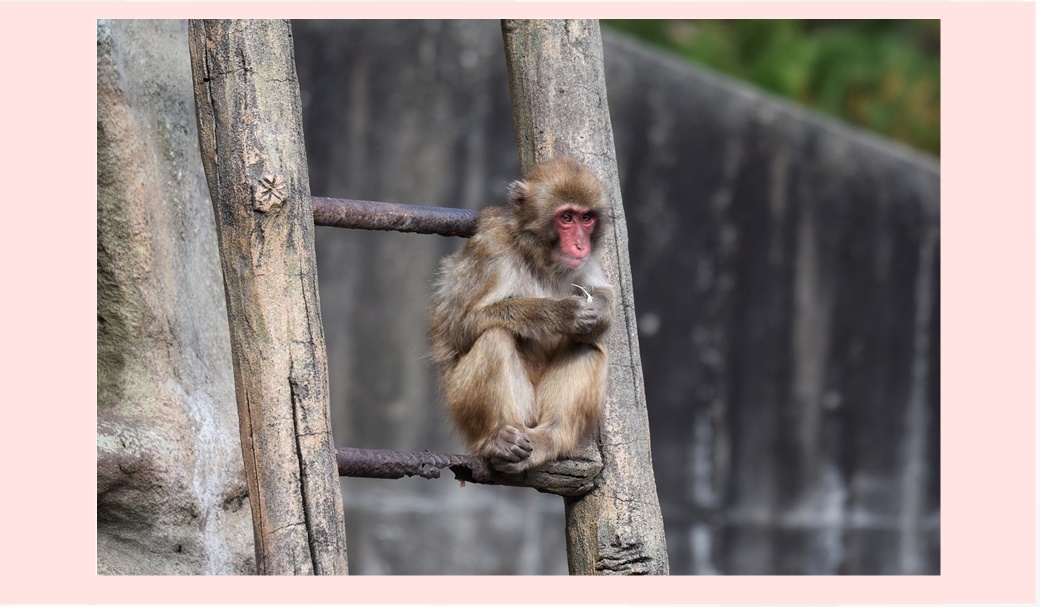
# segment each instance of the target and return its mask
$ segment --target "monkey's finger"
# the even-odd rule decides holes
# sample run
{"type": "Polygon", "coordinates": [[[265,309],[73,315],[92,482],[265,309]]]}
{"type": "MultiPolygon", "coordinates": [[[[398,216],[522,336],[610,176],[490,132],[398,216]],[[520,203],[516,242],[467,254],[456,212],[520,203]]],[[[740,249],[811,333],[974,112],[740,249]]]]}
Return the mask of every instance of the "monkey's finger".
{"type": "Polygon", "coordinates": [[[517,462],[530,456],[530,451],[526,450],[517,444],[501,443],[493,448],[489,454],[489,458],[495,460],[509,462],[517,462]]]}
{"type": "Polygon", "coordinates": [[[582,315],[575,318],[575,328],[577,333],[582,334],[591,332],[596,327],[598,320],[594,315],[589,316],[585,315],[582,315]]]}
{"type": "Polygon", "coordinates": [[[504,426],[499,430],[489,453],[489,457],[510,462],[518,461],[529,457],[533,448],[530,440],[526,433],[513,426],[504,426]]]}
{"type": "Polygon", "coordinates": [[[513,463],[497,462],[492,461],[491,464],[493,468],[501,473],[509,475],[517,475],[523,473],[528,467],[526,461],[517,462],[513,463]]]}
{"type": "Polygon", "coordinates": [[[499,459],[511,462],[519,461],[530,456],[530,450],[526,449],[519,445],[515,444],[506,444],[498,446],[493,455],[499,459]]]}
{"type": "Polygon", "coordinates": [[[502,448],[503,458],[509,461],[517,461],[529,457],[533,449],[529,441],[527,441],[525,436],[523,440],[525,441],[506,445],[502,448]]]}

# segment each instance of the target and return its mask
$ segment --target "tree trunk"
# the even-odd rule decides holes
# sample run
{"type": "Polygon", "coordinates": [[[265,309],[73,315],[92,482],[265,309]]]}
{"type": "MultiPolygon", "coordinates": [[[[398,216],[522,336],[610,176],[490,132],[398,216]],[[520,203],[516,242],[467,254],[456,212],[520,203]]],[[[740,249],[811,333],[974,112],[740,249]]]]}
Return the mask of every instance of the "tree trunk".
{"type": "Polygon", "coordinates": [[[328,377],[324,337],[320,318],[314,250],[314,229],[301,117],[301,104],[288,21],[193,20],[188,27],[201,152],[216,216],[227,303],[242,447],[252,510],[258,574],[347,574],[345,524],[329,418],[328,377]]]}
{"type": "Polygon", "coordinates": [[[599,445],[604,465],[598,486],[585,497],[568,499],[566,508],[569,569],[572,574],[668,574],[668,565],[663,525],[651,461],[649,430],[637,339],[627,235],[606,96],[601,39],[596,20],[504,20],[502,25],[522,171],[527,172],[540,162],[556,156],[570,156],[581,161],[604,182],[613,218],[613,237],[605,240],[604,263],[607,276],[617,286],[620,300],[619,313],[607,341],[610,356],[609,385],[600,427],[599,445]]]}

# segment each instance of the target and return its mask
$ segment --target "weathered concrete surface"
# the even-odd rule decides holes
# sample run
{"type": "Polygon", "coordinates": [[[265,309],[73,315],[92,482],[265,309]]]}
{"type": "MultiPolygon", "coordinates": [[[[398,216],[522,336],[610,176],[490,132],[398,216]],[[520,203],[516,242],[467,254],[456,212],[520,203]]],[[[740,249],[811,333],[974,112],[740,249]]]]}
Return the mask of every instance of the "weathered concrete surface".
{"type": "Polygon", "coordinates": [[[188,56],[186,23],[169,21],[99,21],[97,29],[98,75],[98,205],[97,209],[98,267],[98,572],[104,574],[245,574],[254,571],[252,532],[238,436],[226,312],[213,217],[199,155],[188,56]]]}
{"type": "Polygon", "coordinates": [[[696,573],[938,573],[938,323],[939,169],[935,161],[762,96],[746,88],[619,41],[611,47],[611,101],[618,130],[618,150],[629,209],[637,308],[659,485],[662,489],[672,566],[696,573]]]}
{"type": "MultiPolygon", "coordinates": [[[[938,167],[937,163],[605,34],[608,91],[628,226],[655,470],[666,528],[672,573],[936,573],[938,569],[938,167]]],[[[473,208],[504,202],[505,184],[519,175],[498,22],[294,22],[313,194],[473,208]]],[[[322,310],[328,346],[334,429],[338,445],[405,449],[460,450],[441,411],[426,356],[425,307],[437,259],[461,245],[461,239],[318,228],[317,244],[322,310]]],[[[344,482],[352,573],[565,573],[562,509],[558,499],[512,488],[458,487],[452,482],[356,480],[344,482]]]]}

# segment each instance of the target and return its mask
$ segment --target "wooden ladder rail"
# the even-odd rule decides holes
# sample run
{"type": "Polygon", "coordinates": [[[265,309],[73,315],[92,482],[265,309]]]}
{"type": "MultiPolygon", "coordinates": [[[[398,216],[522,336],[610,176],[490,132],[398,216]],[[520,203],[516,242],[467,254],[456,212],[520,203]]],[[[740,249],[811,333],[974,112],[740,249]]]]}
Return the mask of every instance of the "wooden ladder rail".
{"type": "Polygon", "coordinates": [[[598,23],[591,21],[503,21],[514,113],[524,172],[556,154],[577,157],[605,180],[615,222],[613,238],[608,239],[605,270],[620,288],[620,316],[608,344],[614,359],[599,441],[578,458],[553,463],[518,480],[503,477],[473,456],[332,447],[329,417],[327,363],[317,299],[313,224],[459,236],[473,235],[474,211],[310,197],[303,140],[299,93],[288,21],[192,20],[189,32],[201,151],[217,220],[219,248],[224,272],[242,442],[253,515],[258,573],[346,574],[347,569],[342,500],[335,474],[395,479],[409,474],[432,478],[448,467],[461,481],[528,486],[565,496],[569,569],[572,574],[666,574],[668,570],[663,527],[650,458],[648,429],[636,338],[625,227],[605,94],[598,23]],[[578,106],[546,103],[545,77],[551,79],[549,93],[578,106]],[[591,111],[594,121],[578,120],[573,107],[591,111]],[[567,65],[579,57],[585,68],[567,65]],[[530,57],[542,57],[540,67],[530,57]],[[568,83],[557,91],[556,81],[568,83]]]}

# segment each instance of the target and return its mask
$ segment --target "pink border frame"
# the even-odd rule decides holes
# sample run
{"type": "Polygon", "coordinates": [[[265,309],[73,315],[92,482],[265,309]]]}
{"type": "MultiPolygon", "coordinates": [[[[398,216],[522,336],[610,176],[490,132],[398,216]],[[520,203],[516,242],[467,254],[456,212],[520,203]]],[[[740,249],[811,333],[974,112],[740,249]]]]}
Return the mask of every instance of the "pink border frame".
{"type": "Polygon", "coordinates": [[[2,3],[0,13],[8,27],[0,42],[7,88],[4,158],[15,163],[13,193],[5,202],[17,214],[2,245],[9,260],[33,260],[8,264],[8,326],[15,339],[6,342],[15,359],[7,364],[7,439],[2,444],[6,489],[0,507],[6,525],[3,603],[423,603],[430,604],[511,603],[686,603],[1033,603],[1035,599],[1035,247],[1035,6],[1031,3],[479,3],[2,3]],[[89,201],[95,188],[95,134],[89,129],[96,88],[94,52],[97,18],[269,17],[316,18],[420,18],[583,17],[812,18],[942,18],[943,127],[941,312],[942,466],[942,575],[929,577],[793,577],[543,578],[523,582],[522,593],[502,590],[516,580],[447,577],[391,580],[382,577],[312,578],[96,577],[95,508],[88,502],[95,476],[95,408],[85,405],[96,392],[96,368],[88,365],[96,340],[86,316],[96,285],[88,251],[95,237],[89,201]],[[44,199],[62,211],[37,232],[44,199]]]}

